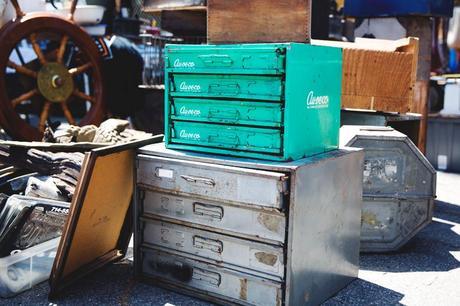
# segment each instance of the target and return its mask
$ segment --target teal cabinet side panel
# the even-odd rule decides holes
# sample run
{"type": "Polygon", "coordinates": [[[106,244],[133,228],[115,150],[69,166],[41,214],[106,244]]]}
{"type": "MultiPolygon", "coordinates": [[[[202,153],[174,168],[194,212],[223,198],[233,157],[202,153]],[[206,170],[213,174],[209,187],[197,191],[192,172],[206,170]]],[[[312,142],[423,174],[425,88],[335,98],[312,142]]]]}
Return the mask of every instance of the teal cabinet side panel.
{"type": "Polygon", "coordinates": [[[298,159],[305,156],[335,149],[338,147],[340,122],[342,71],[342,49],[336,48],[314,46],[303,44],[291,44],[287,51],[285,99],[285,157],[292,159],[298,159]]]}

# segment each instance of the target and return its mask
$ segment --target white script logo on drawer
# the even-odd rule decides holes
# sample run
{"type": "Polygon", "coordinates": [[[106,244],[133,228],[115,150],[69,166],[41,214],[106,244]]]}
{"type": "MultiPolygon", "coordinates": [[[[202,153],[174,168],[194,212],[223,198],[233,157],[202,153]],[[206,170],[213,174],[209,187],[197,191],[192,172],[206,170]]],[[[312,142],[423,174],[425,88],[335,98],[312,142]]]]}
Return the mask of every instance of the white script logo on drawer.
{"type": "Polygon", "coordinates": [[[192,85],[185,83],[187,82],[182,82],[180,85],[180,90],[183,91],[188,91],[197,92],[201,91],[201,86],[199,85],[192,85]]]}
{"type": "Polygon", "coordinates": [[[194,133],[188,132],[185,130],[181,130],[179,134],[181,138],[196,140],[200,140],[200,134],[198,133],[194,133]]]}
{"type": "Polygon", "coordinates": [[[193,68],[195,67],[195,63],[193,62],[181,62],[180,59],[176,59],[174,62],[174,67],[177,68],[193,68]]]}
{"type": "Polygon", "coordinates": [[[184,106],[182,106],[179,111],[181,115],[195,116],[199,116],[201,115],[201,111],[196,109],[188,109],[184,106]]]}
{"type": "Polygon", "coordinates": [[[329,106],[329,96],[315,96],[314,92],[312,91],[310,91],[307,97],[307,108],[312,108],[316,109],[323,108],[328,108],[329,106]]]}

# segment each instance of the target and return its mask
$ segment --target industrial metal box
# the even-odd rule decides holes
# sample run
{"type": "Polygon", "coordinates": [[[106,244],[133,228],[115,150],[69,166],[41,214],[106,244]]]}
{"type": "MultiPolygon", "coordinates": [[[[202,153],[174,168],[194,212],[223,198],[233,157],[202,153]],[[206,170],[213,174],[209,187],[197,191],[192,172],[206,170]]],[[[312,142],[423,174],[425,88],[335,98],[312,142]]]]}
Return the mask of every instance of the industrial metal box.
{"type": "Polygon", "coordinates": [[[428,224],[431,222],[433,211],[436,188],[436,172],[428,161],[407,136],[390,127],[352,126],[342,126],[340,146],[364,148],[365,156],[363,176],[363,200],[361,234],[361,251],[366,252],[393,251],[399,249],[428,224]]]}
{"type": "Polygon", "coordinates": [[[460,173],[460,116],[443,116],[435,115],[428,118],[427,139],[427,145],[426,154],[429,161],[439,170],[460,173]]]}
{"type": "Polygon", "coordinates": [[[317,305],[329,298],[357,277],[358,269],[360,225],[362,194],[362,175],[363,151],[353,148],[338,150],[291,162],[268,162],[226,157],[166,149],[163,143],[140,148],[137,158],[137,192],[135,208],[134,263],[136,277],[146,281],[220,304],[257,305],[317,305]]]}
{"type": "Polygon", "coordinates": [[[337,148],[340,119],[342,52],[340,48],[321,47],[297,43],[280,44],[206,45],[167,45],[165,52],[166,77],[165,86],[165,141],[168,148],[180,149],[226,155],[273,160],[296,160],[308,156],[332,150],[337,148]]]}

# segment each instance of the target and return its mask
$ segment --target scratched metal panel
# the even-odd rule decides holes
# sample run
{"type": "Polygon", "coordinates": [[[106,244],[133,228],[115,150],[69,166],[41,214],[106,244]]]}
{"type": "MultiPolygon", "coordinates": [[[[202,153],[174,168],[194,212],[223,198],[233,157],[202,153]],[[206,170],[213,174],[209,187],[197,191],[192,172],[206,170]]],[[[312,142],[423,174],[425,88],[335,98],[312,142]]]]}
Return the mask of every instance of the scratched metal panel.
{"type": "Polygon", "coordinates": [[[152,250],[143,249],[140,254],[141,258],[143,275],[153,278],[157,283],[172,284],[176,287],[180,287],[197,290],[201,293],[205,293],[208,299],[213,298],[220,302],[225,301],[230,304],[253,305],[276,306],[282,305],[282,284],[276,282],[242,273],[233,270],[222,268],[200,261],[157,250],[152,250]]]}
{"type": "Polygon", "coordinates": [[[202,226],[205,228],[229,234],[242,236],[250,239],[264,241],[274,244],[284,244],[286,232],[286,219],[285,215],[276,210],[261,209],[257,209],[252,205],[245,205],[237,206],[217,201],[211,201],[182,196],[176,196],[171,194],[144,189],[139,191],[141,204],[141,214],[149,216],[153,215],[159,218],[166,218],[171,220],[184,222],[202,226]]]}
{"type": "Polygon", "coordinates": [[[387,127],[355,126],[343,126],[341,129],[341,138],[340,145],[352,147],[363,148],[365,152],[363,191],[364,195],[369,196],[412,197],[430,197],[435,195],[436,189],[436,173],[434,169],[428,161],[407,136],[391,128],[387,127]]]}
{"type": "Polygon", "coordinates": [[[247,273],[248,269],[267,274],[265,277],[280,281],[284,278],[284,256],[282,248],[223,235],[158,220],[142,219],[141,230],[143,243],[151,246],[171,249],[188,254],[195,255],[213,261],[217,265],[221,265],[247,273]]]}
{"type": "Polygon", "coordinates": [[[284,197],[288,190],[288,186],[287,182],[288,178],[285,174],[273,172],[239,168],[196,162],[142,155],[138,155],[138,161],[137,182],[142,185],[149,186],[155,189],[163,190],[178,194],[185,194],[198,196],[207,199],[223,201],[231,203],[240,203],[251,204],[266,207],[282,209],[284,197]]]}
{"type": "Polygon", "coordinates": [[[385,252],[398,250],[427,225],[431,222],[433,212],[434,202],[434,198],[422,199],[375,198],[364,197],[363,202],[361,233],[361,252],[385,252]]]}

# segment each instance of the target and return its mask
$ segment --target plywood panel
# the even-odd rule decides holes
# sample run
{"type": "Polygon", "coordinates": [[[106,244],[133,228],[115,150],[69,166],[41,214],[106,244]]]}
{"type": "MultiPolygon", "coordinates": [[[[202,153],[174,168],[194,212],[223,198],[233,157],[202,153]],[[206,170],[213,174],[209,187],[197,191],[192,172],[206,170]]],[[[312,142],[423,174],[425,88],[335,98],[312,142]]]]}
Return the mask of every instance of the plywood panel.
{"type": "Polygon", "coordinates": [[[307,42],[310,38],[310,16],[311,4],[310,0],[279,0],[275,1],[257,0],[208,0],[208,42],[213,43],[258,42],[307,42]]]}

